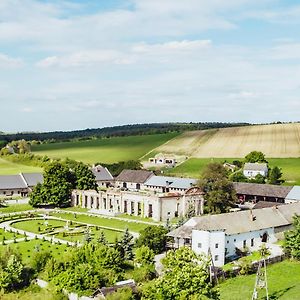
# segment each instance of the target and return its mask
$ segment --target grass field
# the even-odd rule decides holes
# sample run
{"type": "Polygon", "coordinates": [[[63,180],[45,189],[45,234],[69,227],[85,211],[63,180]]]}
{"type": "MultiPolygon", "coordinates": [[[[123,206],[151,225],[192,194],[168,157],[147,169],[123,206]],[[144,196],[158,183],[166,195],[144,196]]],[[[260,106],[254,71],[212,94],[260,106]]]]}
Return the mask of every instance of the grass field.
{"type": "Polygon", "coordinates": [[[41,155],[47,155],[50,157],[60,158],[67,157],[71,159],[82,161],[88,163],[97,163],[95,162],[111,163],[120,161],[135,160],[146,154],[146,153],[159,146],[178,135],[177,133],[168,133],[166,134],[147,135],[139,136],[117,137],[105,139],[98,139],[86,141],[79,141],[37,145],[32,147],[33,153],[41,155]]]}
{"type": "MultiPolygon", "coordinates": [[[[283,261],[279,263],[272,265],[267,268],[267,272],[269,295],[269,299],[292,300],[296,300],[300,299],[300,262],[283,261]]],[[[254,286],[255,282],[255,274],[251,275],[245,276],[238,276],[238,277],[226,280],[225,282],[220,284],[220,292],[222,300],[240,300],[251,299],[254,286]]],[[[260,291],[259,295],[261,296],[257,299],[265,299],[260,291]]]]}
{"type": "Polygon", "coordinates": [[[1,206],[0,207],[0,217],[2,212],[4,214],[9,213],[24,211],[31,210],[35,209],[31,206],[32,205],[27,204],[13,204],[15,205],[1,206]]]}
{"type": "Polygon", "coordinates": [[[0,158],[0,175],[8,175],[17,174],[21,172],[26,173],[42,172],[41,171],[41,169],[37,167],[29,166],[24,165],[11,162],[0,158]]]}
{"type": "MultiPolygon", "coordinates": [[[[231,162],[235,159],[233,158],[190,158],[190,159],[176,167],[165,171],[166,174],[174,176],[185,177],[199,178],[203,170],[208,163],[213,162],[222,162],[226,161],[231,162]]],[[[270,167],[277,166],[281,168],[283,173],[283,178],[286,180],[285,185],[300,185],[300,158],[267,158],[270,167]]]]}
{"type": "Polygon", "coordinates": [[[60,245],[56,244],[54,245],[47,241],[37,240],[31,240],[24,242],[26,241],[11,244],[7,245],[0,245],[0,251],[4,251],[6,247],[11,247],[11,248],[16,250],[21,254],[23,261],[24,261],[26,265],[30,260],[34,252],[38,250],[41,251],[49,251],[53,256],[58,258],[62,255],[63,255],[67,248],[67,246],[65,245],[60,245]]]}
{"type": "Polygon", "coordinates": [[[124,230],[128,227],[129,231],[138,232],[148,226],[147,224],[131,222],[127,222],[122,220],[118,220],[115,218],[110,219],[96,216],[92,217],[87,215],[78,215],[74,216],[74,214],[68,213],[52,213],[50,214],[56,217],[59,217],[65,220],[69,220],[87,223],[93,225],[107,227],[115,229],[124,230]]]}
{"type": "Polygon", "coordinates": [[[294,123],[292,124],[283,124],[261,125],[227,128],[208,130],[186,132],[165,144],[159,147],[156,151],[185,155],[201,158],[220,157],[243,157],[250,152],[254,150],[261,151],[268,157],[281,158],[296,157],[300,157],[300,123],[294,123]]]}

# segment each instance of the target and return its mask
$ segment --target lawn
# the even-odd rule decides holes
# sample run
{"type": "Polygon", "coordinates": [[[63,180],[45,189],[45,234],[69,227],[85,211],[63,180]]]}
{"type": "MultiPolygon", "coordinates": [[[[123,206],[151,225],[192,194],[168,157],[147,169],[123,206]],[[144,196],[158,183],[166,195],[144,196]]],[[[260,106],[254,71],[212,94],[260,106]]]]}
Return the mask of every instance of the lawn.
{"type": "MultiPolygon", "coordinates": [[[[222,162],[226,161],[231,162],[236,159],[232,158],[191,158],[183,163],[172,169],[167,170],[165,173],[166,174],[174,176],[187,177],[199,178],[203,170],[208,163],[213,162],[222,162]]],[[[278,167],[282,168],[283,178],[286,180],[285,185],[300,185],[300,158],[267,158],[270,167],[278,166],[278,167]]],[[[241,158],[236,160],[242,160],[241,158]]]]}
{"type": "MultiPolygon", "coordinates": [[[[299,294],[300,296],[300,262],[285,261],[271,265],[267,268],[267,272],[269,295],[269,299],[291,300],[295,300],[300,299],[299,294]]],[[[220,284],[220,292],[222,300],[240,300],[251,299],[254,287],[255,281],[255,274],[251,274],[253,275],[240,276],[227,280],[220,284]]],[[[265,299],[260,290],[259,295],[260,295],[259,299],[265,299]]]]}
{"type": "Polygon", "coordinates": [[[13,204],[15,205],[1,206],[0,207],[0,216],[2,212],[3,214],[7,213],[19,212],[21,211],[32,210],[34,209],[31,205],[27,204],[13,204]]]}
{"type": "Polygon", "coordinates": [[[102,227],[107,227],[115,229],[124,230],[128,227],[129,231],[138,232],[150,225],[140,223],[132,222],[128,222],[114,218],[111,218],[111,219],[98,216],[79,215],[79,214],[76,215],[72,213],[51,213],[50,215],[61,218],[67,220],[82,222],[102,227]]]}
{"type": "Polygon", "coordinates": [[[11,224],[12,227],[22,230],[32,232],[38,234],[42,234],[48,232],[53,228],[53,230],[55,230],[59,228],[63,228],[66,224],[66,221],[57,220],[53,220],[49,219],[50,220],[36,219],[28,219],[30,220],[25,220],[11,224]]]}
{"type": "Polygon", "coordinates": [[[60,245],[56,244],[54,245],[47,241],[37,240],[31,240],[24,242],[26,241],[11,244],[3,246],[4,245],[0,245],[0,251],[4,251],[6,247],[11,247],[11,248],[16,250],[20,253],[25,264],[29,263],[29,262],[34,251],[49,251],[53,256],[58,258],[62,256],[68,247],[65,245],[60,245]]]}
{"type": "Polygon", "coordinates": [[[25,237],[21,235],[16,233],[8,232],[4,231],[4,229],[0,228],[0,241],[2,242],[4,240],[13,240],[14,238],[18,238],[25,237]]]}
{"type": "Polygon", "coordinates": [[[12,162],[6,160],[2,158],[0,158],[0,175],[11,175],[21,173],[31,173],[40,172],[42,171],[41,168],[30,166],[19,164],[12,162]]]}
{"type": "Polygon", "coordinates": [[[179,133],[167,133],[165,134],[160,134],[122,137],[104,138],[85,141],[77,141],[56,143],[36,145],[32,147],[33,153],[41,155],[48,155],[49,157],[60,158],[68,157],[68,158],[89,163],[103,162],[104,163],[111,163],[121,161],[136,160],[153,149],[163,144],[174,137],[179,133]]]}

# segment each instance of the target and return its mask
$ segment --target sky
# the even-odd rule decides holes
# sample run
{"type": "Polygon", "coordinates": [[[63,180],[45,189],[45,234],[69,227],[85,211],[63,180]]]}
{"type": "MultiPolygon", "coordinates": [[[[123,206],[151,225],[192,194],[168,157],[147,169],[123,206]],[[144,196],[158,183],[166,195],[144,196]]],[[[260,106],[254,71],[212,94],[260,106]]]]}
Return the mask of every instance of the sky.
{"type": "Polygon", "coordinates": [[[166,122],[207,122],[211,121],[263,123],[277,121],[300,121],[300,2],[287,0],[87,0],[0,0],[0,132],[71,130],[139,123],[166,122]]]}

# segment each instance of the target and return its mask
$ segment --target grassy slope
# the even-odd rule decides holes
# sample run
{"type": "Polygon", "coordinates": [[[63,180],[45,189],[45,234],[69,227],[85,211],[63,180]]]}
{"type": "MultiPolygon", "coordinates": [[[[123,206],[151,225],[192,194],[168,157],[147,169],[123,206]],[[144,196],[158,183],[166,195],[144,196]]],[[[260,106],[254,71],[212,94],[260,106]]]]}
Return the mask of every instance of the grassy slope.
{"type": "MultiPolygon", "coordinates": [[[[269,266],[267,270],[268,283],[269,295],[269,299],[291,300],[295,300],[300,299],[300,262],[286,261],[269,266]]],[[[251,299],[255,281],[255,273],[254,275],[242,276],[226,280],[224,283],[220,284],[220,292],[222,300],[238,300],[251,299]]],[[[266,299],[260,294],[259,299],[266,299]]]]}
{"type": "Polygon", "coordinates": [[[37,167],[29,166],[24,165],[11,162],[0,158],[0,175],[6,175],[17,174],[21,172],[29,173],[40,172],[41,172],[41,169],[37,167]]]}
{"type": "Polygon", "coordinates": [[[207,130],[186,132],[166,144],[161,146],[156,150],[164,152],[189,155],[189,156],[202,158],[217,157],[243,157],[250,152],[256,150],[264,152],[267,157],[280,157],[284,158],[293,157],[300,157],[300,123],[295,123],[291,124],[283,124],[261,125],[228,128],[224,128],[216,130],[207,130]]]}
{"type": "MultiPolygon", "coordinates": [[[[191,158],[173,169],[167,170],[166,173],[167,174],[175,176],[191,177],[198,178],[200,177],[203,170],[206,165],[211,162],[221,162],[225,161],[232,162],[233,158],[191,158]]],[[[270,167],[277,166],[282,168],[283,176],[286,181],[285,185],[300,185],[300,158],[268,158],[269,163],[270,167]]]]}
{"type": "Polygon", "coordinates": [[[134,159],[138,159],[146,153],[159,146],[178,135],[177,133],[169,133],[163,134],[138,136],[118,137],[106,139],[98,139],[87,141],[82,141],[59,143],[37,145],[32,147],[32,151],[37,154],[43,155],[47,155],[51,157],[68,157],[72,159],[79,160],[88,163],[102,162],[109,163],[134,159]]]}

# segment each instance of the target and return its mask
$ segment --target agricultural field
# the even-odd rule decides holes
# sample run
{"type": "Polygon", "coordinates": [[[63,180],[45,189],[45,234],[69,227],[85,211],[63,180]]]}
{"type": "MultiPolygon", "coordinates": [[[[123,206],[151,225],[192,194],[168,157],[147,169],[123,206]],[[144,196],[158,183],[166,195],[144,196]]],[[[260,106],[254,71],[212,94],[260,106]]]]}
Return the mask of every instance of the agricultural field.
{"type": "Polygon", "coordinates": [[[136,160],[146,154],[153,149],[163,144],[178,135],[177,133],[169,133],[165,134],[161,134],[137,136],[117,137],[102,139],[97,139],[85,141],[80,141],[56,143],[36,145],[32,147],[33,154],[44,155],[55,158],[68,158],[93,164],[97,162],[110,163],[121,161],[136,160]]]}
{"type": "MultiPolygon", "coordinates": [[[[292,261],[284,261],[267,267],[268,288],[269,292],[269,299],[291,300],[295,300],[299,299],[300,291],[300,262],[292,261]]],[[[251,299],[254,287],[255,281],[255,274],[251,274],[253,275],[240,276],[227,280],[219,285],[221,300],[238,300],[251,299]]],[[[266,299],[260,290],[258,299],[266,299]]]]}
{"type": "Polygon", "coordinates": [[[41,168],[19,164],[0,158],[0,175],[11,175],[21,173],[21,172],[26,173],[30,173],[41,172],[41,168]]]}
{"type": "Polygon", "coordinates": [[[300,123],[292,123],[290,124],[282,124],[260,125],[217,129],[186,132],[177,137],[156,149],[157,151],[182,155],[186,155],[199,158],[208,158],[213,157],[217,158],[236,157],[243,157],[250,152],[254,150],[261,151],[269,158],[281,158],[300,157],[300,123]]]}
{"type": "MultiPolygon", "coordinates": [[[[242,160],[239,158],[191,158],[174,168],[166,170],[165,174],[173,176],[185,177],[200,178],[202,172],[206,165],[211,162],[231,162],[236,159],[242,160]]],[[[282,170],[283,174],[283,178],[286,182],[283,184],[288,185],[300,185],[300,158],[267,158],[270,167],[279,166],[282,170]]]]}

